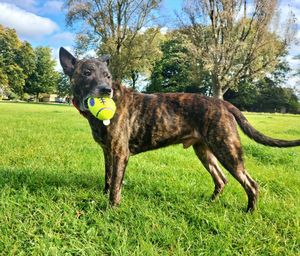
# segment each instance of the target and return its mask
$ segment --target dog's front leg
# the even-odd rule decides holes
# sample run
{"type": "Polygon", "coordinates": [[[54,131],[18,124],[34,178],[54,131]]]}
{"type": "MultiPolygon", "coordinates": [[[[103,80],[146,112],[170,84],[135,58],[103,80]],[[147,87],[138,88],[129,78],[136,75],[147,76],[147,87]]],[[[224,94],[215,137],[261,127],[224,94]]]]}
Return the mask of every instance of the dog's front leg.
{"type": "Polygon", "coordinates": [[[114,150],[112,154],[113,169],[112,172],[110,190],[110,203],[112,206],[116,206],[120,204],[121,198],[121,192],[122,182],[124,177],[125,171],[129,157],[129,150],[124,148],[118,148],[118,150],[114,150]]]}
{"type": "Polygon", "coordinates": [[[113,167],[112,164],[112,159],[110,152],[106,150],[103,150],[105,162],[105,180],[104,189],[103,191],[106,195],[109,192],[110,188],[112,172],[113,167]]]}

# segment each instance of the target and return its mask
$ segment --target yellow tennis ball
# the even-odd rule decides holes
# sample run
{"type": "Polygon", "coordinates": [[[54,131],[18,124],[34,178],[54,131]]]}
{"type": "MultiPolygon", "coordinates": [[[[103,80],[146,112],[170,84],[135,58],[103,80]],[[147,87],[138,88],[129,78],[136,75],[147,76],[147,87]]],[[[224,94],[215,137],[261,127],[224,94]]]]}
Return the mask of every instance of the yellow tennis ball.
{"type": "Polygon", "coordinates": [[[116,110],[116,106],[114,102],[111,98],[107,97],[96,98],[90,97],[87,102],[88,103],[88,107],[90,111],[94,116],[100,120],[110,120],[114,115],[116,110]]]}

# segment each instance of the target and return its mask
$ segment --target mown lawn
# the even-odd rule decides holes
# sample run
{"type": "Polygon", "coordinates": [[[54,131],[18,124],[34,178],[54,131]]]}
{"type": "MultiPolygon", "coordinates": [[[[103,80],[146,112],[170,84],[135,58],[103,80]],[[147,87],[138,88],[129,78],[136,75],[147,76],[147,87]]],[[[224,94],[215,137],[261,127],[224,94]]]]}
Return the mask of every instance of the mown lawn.
{"type": "MultiPolygon", "coordinates": [[[[102,187],[104,182],[103,157],[100,148],[92,139],[88,124],[73,107],[27,104],[0,103],[0,255],[252,255],[300,255],[300,148],[281,149],[271,148],[259,145],[242,135],[247,169],[260,185],[260,197],[257,211],[253,214],[245,214],[246,196],[240,185],[226,172],[230,181],[220,199],[211,203],[209,199],[213,189],[213,182],[194,154],[192,149],[184,150],[180,145],[141,154],[131,158],[126,173],[122,205],[117,209],[110,209],[107,196],[102,194],[102,187]]],[[[300,116],[273,114],[250,114],[246,116],[256,128],[269,135],[280,138],[293,139],[300,138],[300,116]]]]}

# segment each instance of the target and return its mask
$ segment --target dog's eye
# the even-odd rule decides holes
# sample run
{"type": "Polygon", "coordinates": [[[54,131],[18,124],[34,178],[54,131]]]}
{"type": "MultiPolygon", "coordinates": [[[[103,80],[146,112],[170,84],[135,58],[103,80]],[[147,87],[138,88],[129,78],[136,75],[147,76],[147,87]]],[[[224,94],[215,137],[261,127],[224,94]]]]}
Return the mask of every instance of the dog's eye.
{"type": "Polygon", "coordinates": [[[90,70],[86,70],[82,73],[86,76],[90,76],[91,75],[91,71],[90,70]]]}
{"type": "Polygon", "coordinates": [[[104,77],[105,77],[109,79],[110,79],[110,74],[109,76],[108,72],[103,72],[104,77]]]}

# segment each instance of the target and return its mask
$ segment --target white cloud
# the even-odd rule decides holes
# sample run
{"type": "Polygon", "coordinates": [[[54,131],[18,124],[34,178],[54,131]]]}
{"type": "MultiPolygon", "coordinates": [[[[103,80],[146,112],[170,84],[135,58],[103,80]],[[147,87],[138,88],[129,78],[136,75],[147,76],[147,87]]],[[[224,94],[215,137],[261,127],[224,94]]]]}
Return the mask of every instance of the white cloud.
{"type": "Polygon", "coordinates": [[[13,1],[13,5],[17,6],[28,11],[34,12],[35,10],[36,12],[36,8],[38,4],[37,0],[12,0],[14,1],[10,0],[1,0],[1,2],[3,2],[4,4],[4,2],[12,4],[13,1]]]}
{"type": "MultiPolygon", "coordinates": [[[[164,26],[160,28],[160,33],[164,35],[168,32],[169,28],[169,27],[164,26]]],[[[151,28],[156,28],[154,27],[144,27],[144,26],[140,29],[139,33],[142,34],[144,34],[147,30],[151,28]]]]}
{"type": "Polygon", "coordinates": [[[4,3],[8,3],[16,6],[27,11],[32,12],[36,14],[53,14],[63,11],[64,1],[60,0],[51,0],[47,1],[35,0],[0,0],[0,2],[4,3]]]}
{"type": "Polygon", "coordinates": [[[289,16],[291,12],[295,15],[296,19],[296,23],[297,29],[295,37],[296,41],[290,46],[288,50],[288,54],[286,57],[287,62],[288,62],[290,67],[292,70],[288,78],[287,83],[283,86],[300,88],[300,78],[293,75],[300,67],[300,60],[296,59],[295,60],[295,56],[300,55],[300,44],[295,42],[300,42],[300,9],[300,0],[292,0],[294,1],[289,0],[285,1],[281,1],[279,8],[279,10],[281,21],[285,19],[289,16]]]}
{"type": "MultiPolygon", "coordinates": [[[[291,0],[293,1],[290,0],[290,4],[296,5],[300,5],[300,0],[291,0]]],[[[284,1],[283,0],[283,2],[284,2],[284,1]]]]}
{"type": "Polygon", "coordinates": [[[291,69],[288,79],[285,85],[283,86],[290,87],[295,87],[300,88],[299,78],[292,75],[299,69],[300,69],[300,60],[295,58],[295,56],[300,55],[300,45],[292,44],[289,50],[289,51],[288,55],[285,58],[287,62],[288,62],[291,69]]]}
{"type": "Polygon", "coordinates": [[[300,54],[300,45],[292,47],[295,49],[291,52],[290,50],[289,55],[286,56],[287,63],[288,62],[291,69],[291,71],[288,76],[288,80],[287,81],[283,86],[287,87],[296,88],[300,89],[300,78],[297,74],[297,76],[295,76],[296,71],[300,69],[300,63],[299,59],[296,59],[295,56],[300,54]]]}
{"type": "MultiPolygon", "coordinates": [[[[290,46],[288,50],[289,55],[291,56],[295,56],[300,55],[300,44],[298,43],[294,43],[291,45],[290,46]]],[[[298,40],[300,39],[300,38],[295,38],[298,40]]]]}
{"type": "Polygon", "coordinates": [[[63,1],[53,0],[51,1],[46,1],[42,7],[41,8],[42,13],[54,13],[61,12],[63,8],[64,3],[63,1]]]}
{"type": "Polygon", "coordinates": [[[297,25],[300,25],[300,19],[299,21],[300,13],[300,8],[295,6],[296,5],[291,5],[284,3],[279,6],[279,13],[282,24],[285,20],[292,15],[293,13],[296,18],[295,22],[296,22],[297,25]]]}
{"type": "Polygon", "coordinates": [[[75,34],[74,34],[70,32],[60,32],[62,33],[58,33],[52,36],[51,41],[55,42],[62,41],[66,41],[73,42],[75,39],[75,34]]]}
{"type": "Polygon", "coordinates": [[[94,50],[88,50],[84,55],[85,58],[94,58],[98,57],[96,51],[94,50]]]}
{"type": "Polygon", "coordinates": [[[7,27],[14,28],[21,37],[30,38],[35,37],[39,37],[44,35],[48,35],[52,33],[57,29],[58,29],[58,25],[49,18],[42,17],[27,11],[19,8],[14,5],[5,3],[0,3],[0,23],[7,27]]]}
{"type": "Polygon", "coordinates": [[[160,30],[161,34],[165,35],[168,31],[168,27],[162,27],[160,30]]]}
{"type": "Polygon", "coordinates": [[[299,67],[299,60],[294,57],[297,55],[294,55],[290,54],[286,56],[286,60],[287,60],[289,64],[291,69],[294,70],[298,69],[299,67]]]}

